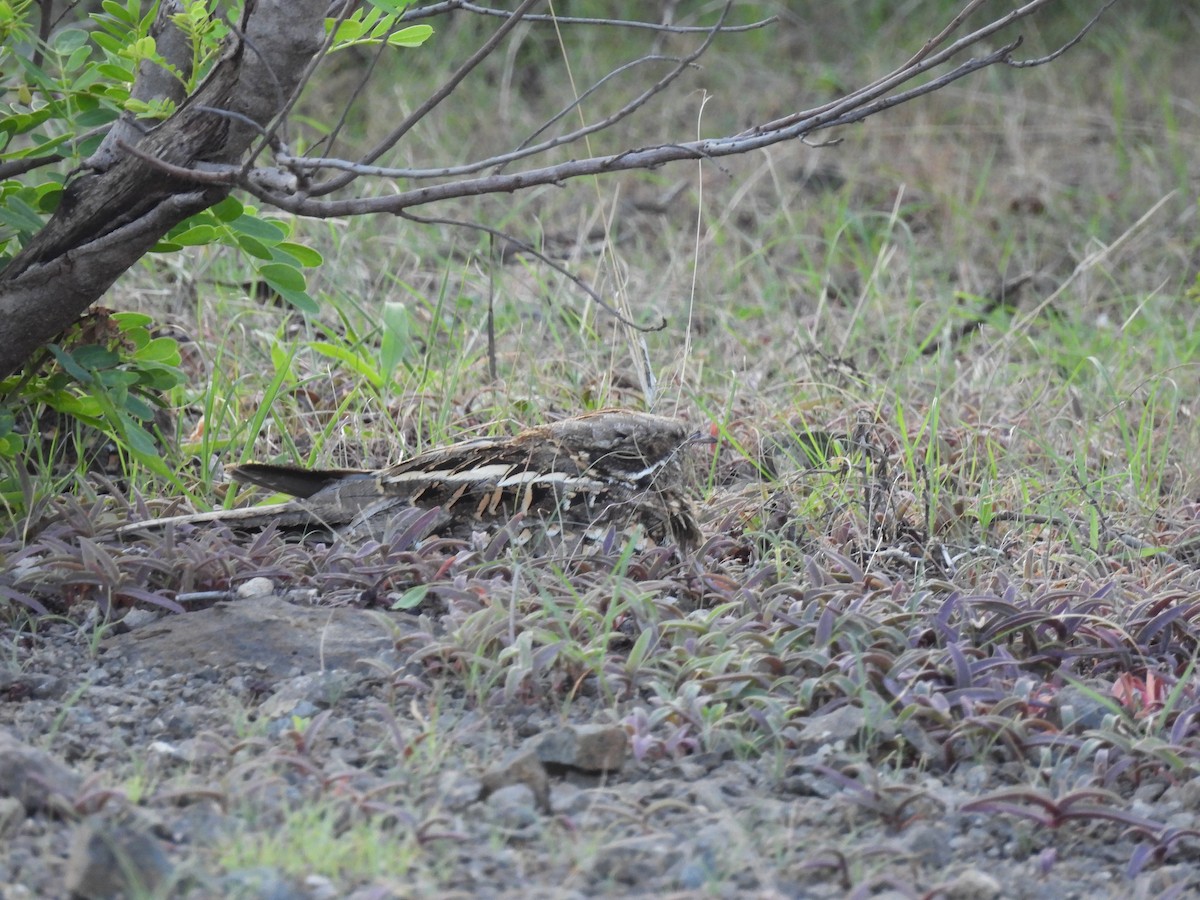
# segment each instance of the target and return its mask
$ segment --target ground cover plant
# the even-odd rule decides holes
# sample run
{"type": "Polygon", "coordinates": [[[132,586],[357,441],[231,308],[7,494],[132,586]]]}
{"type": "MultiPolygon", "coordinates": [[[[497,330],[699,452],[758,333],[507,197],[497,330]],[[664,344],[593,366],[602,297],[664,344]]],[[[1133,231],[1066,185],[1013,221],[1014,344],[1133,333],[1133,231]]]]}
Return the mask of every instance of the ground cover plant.
{"type": "MultiPolygon", "coordinates": [[[[626,318],[665,329],[632,333],[557,270],[469,231],[358,218],[311,223],[270,215],[276,240],[320,255],[305,287],[316,309],[287,304],[238,253],[216,244],[148,259],[112,297],[122,314],[90,323],[134,353],[93,368],[171,400],[158,425],[168,444],[140,448],[98,433],[48,392],[10,461],[0,595],[6,600],[2,720],[14,736],[66,765],[61,809],[8,818],[2,876],[33,894],[60,895],[78,819],[119,846],[142,890],[196,895],[395,896],[497,893],[818,896],[1182,896],[1200,886],[1197,703],[1197,314],[1195,13],[1183,6],[1121,6],[1056,65],[1023,72],[992,70],[832,136],[835,146],[782,145],[756,154],[507,197],[457,200],[445,217],[493,222],[621,301],[626,318]],[[704,543],[690,555],[613,540],[586,558],[526,557],[497,542],[422,540],[420,516],[403,517],[378,541],[297,544],[270,530],[249,540],[219,527],[112,540],[107,532],[129,518],[242,501],[220,479],[222,465],[255,457],[324,465],[375,465],[470,434],[498,434],[595,407],[647,405],[684,417],[717,440],[690,453],[704,543]],[[151,627],[118,635],[109,621],[129,610],[172,612],[152,628],[252,604],[263,581],[292,607],[261,622],[260,642],[309,614],[359,613],[364,666],[192,665],[195,632],[167,660],[126,656],[151,627]],[[490,788],[487,775],[523,741],[565,724],[615,726],[628,740],[628,760],[605,778],[552,772],[547,811],[534,778],[490,788]],[[125,825],[158,841],[165,863],[150,863],[116,836],[125,825]]],[[[747,96],[789,110],[797,81],[818,100],[896,67],[895,47],[918,48],[945,12],[867,3],[784,8],[780,24],[714,47],[686,96],[650,120],[643,143],[739,128],[747,96]]],[[[466,143],[479,155],[542,123],[563,105],[535,64],[562,53],[556,40],[533,28],[462,88],[461,102],[414,134],[414,158],[452,157],[466,143]]],[[[436,77],[437,56],[416,52],[378,108],[404,108],[416,79],[436,77]]],[[[572,69],[611,69],[611,45],[600,35],[573,46],[572,69]]],[[[1073,19],[1024,34],[1031,56],[1078,30],[1073,19]]],[[[365,146],[389,123],[351,112],[346,126],[365,146]]],[[[453,48],[479,26],[469,18],[434,38],[453,48]]],[[[310,98],[315,119],[335,95],[310,98]]],[[[89,408],[95,426],[122,419],[89,408]]]]}

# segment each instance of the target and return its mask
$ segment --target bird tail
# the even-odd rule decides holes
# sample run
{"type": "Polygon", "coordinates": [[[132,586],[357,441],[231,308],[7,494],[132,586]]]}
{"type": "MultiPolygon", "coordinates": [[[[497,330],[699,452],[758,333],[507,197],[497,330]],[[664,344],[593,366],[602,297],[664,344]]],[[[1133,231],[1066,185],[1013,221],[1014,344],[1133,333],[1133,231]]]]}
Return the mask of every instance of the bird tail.
{"type": "Polygon", "coordinates": [[[353,477],[372,474],[369,470],[355,469],[334,469],[310,470],[288,465],[251,462],[236,466],[227,467],[226,471],[235,481],[252,484],[299,498],[308,498],[336,484],[340,484],[353,477]]]}

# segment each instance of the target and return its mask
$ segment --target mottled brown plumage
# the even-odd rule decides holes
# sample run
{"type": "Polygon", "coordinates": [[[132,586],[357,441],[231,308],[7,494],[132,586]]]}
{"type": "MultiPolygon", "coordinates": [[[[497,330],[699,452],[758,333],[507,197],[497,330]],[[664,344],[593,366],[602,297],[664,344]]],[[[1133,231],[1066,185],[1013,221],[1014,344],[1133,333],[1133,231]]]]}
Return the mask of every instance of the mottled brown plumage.
{"type": "Polygon", "coordinates": [[[638,525],[655,542],[670,540],[686,548],[700,542],[699,529],[684,492],[682,452],[697,436],[680,420],[624,410],[607,410],[525,430],[511,438],[477,438],[424,452],[381,470],[308,470],[282,465],[252,463],[231,469],[232,478],[298,497],[283,504],[162,519],[125,526],[122,532],[174,524],[220,521],[240,529],[256,529],[275,523],[279,528],[356,534],[380,532],[389,517],[413,506],[440,510],[432,532],[461,539],[514,522],[516,539],[538,545],[546,538],[557,544],[597,538],[613,527],[622,532],[638,525]]]}

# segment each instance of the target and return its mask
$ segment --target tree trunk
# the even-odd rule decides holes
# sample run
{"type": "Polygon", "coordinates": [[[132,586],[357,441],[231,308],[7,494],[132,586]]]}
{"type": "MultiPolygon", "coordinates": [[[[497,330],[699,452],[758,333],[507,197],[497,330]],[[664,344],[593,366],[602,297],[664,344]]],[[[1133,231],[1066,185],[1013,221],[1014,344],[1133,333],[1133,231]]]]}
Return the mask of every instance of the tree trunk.
{"type": "MultiPolygon", "coordinates": [[[[117,125],[88,164],[93,170],[69,183],[51,220],[0,274],[0,322],[4,325],[0,346],[0,378],[17,371],[34,352],[71,324],[174,225],[222,200],[230,192],[229,186],[200,184],[176,178],[154,164],[119,149],[118,139],[137,146],[139,151],[171,165],[186,167],[202,162],[229,164],[239,162],[261,132],[244,121],[215,113],[211,109],[227,110],[265,127],[285,106],[321,43],[326,0],[247,0],[239,37],[234,35],[219,61],[196,91],[182,102],[171,117],[142,134],[127,123],[117,125]]],[[[173,29],[168,13],[174,4],[164,2],[155,29],[173,29]]],[[[134,90],[142,97],[142,82],[156,78],[169,90],[159,73],[142,70],[134,90]]]]}

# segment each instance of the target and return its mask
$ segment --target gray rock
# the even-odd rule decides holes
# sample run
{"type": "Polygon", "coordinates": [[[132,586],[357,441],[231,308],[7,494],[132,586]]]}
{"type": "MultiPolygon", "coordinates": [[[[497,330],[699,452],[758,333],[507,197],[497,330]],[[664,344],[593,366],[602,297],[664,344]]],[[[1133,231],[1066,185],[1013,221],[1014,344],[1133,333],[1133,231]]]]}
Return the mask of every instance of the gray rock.
{"type": "Polygon", "coordinates": [[[536,824],[541,820],[537,806],[538,800],[532,788],[526,783],[514,783],[502,787],[491,793],[487,800],[488,805],[496,811],[500,824],[507,829],[524,829],[536,824]]]}
{"type": "Polygon", "coordinates": [[[0,797],[11,797],[20,801],[27,813],[32,814],[41,811],[56,811],[65,799],[76,795],[82,779],[52,755],[22,742],[6,730],[0,730],[0,797]]]}
{"type": "Polygon", "coordinates": [[[24,805],[20,800],[14,797],[1,797],[0,802],[0,839],[5,839],[17,830],[26,817],[26,813],[24,805]]]}
{"type": "Polygon", "coordinates": [[[936,894],[949,900],[994,900],[1002,895],[1002,887],[997,879],[979,869],[970,869],[961,873],[939,886],[936,894]]]}
{"type": "Polygon", "coordinates": [[[628,749],[628,735],[623,727],[615,725],[571,725],[533,736],[525,744],[534,751],[544,765],[560,766],[591,774],[604,774],[618,771],[623,765],[628,749]]]}
{"type": "Polygon", "coordinates": [[[70,895],[88,900],[120,900],[127,897],[164,897],[173,869],[158,841],[139,830],[93,818],[79,823],[73,835],[65,876],[65,887],[70,895]]]}
{"type": "Polygon", "coordinates": [[[277,684],[275,692],[259,705],[259,712],[264,716],[271,719],[296,716],[311,717],[321,709],[331,707],[339,696],[345,693],[349,681],[342,672],[317,672],[288,679],[277,684]]]}
{"type": "Polygon", "coordinates": [[[523,784],[530,789],[540,810],[547,814],[551,812],[548,775],[541,761],[532,749],[524,749],[511,754],[499,765],[486,772],[481,779],[479,798],[486,799],[499,790],[514,784],[523,784]]]}
{"type": "Polygon", "coordinates": [[[378,614],[349,608],[307,608],[293,605],[271,595],[261,595],[190,613],[166,617],[156,624],[106,639],[101,646],[107,653],[148,666],[161,666],[173,672],[207,669],[226,670],[239,665],[251,665],[271,677],[353,668],[358,660],[385,654],[393,649],[393,636],[379,624],[378,614]]]}

